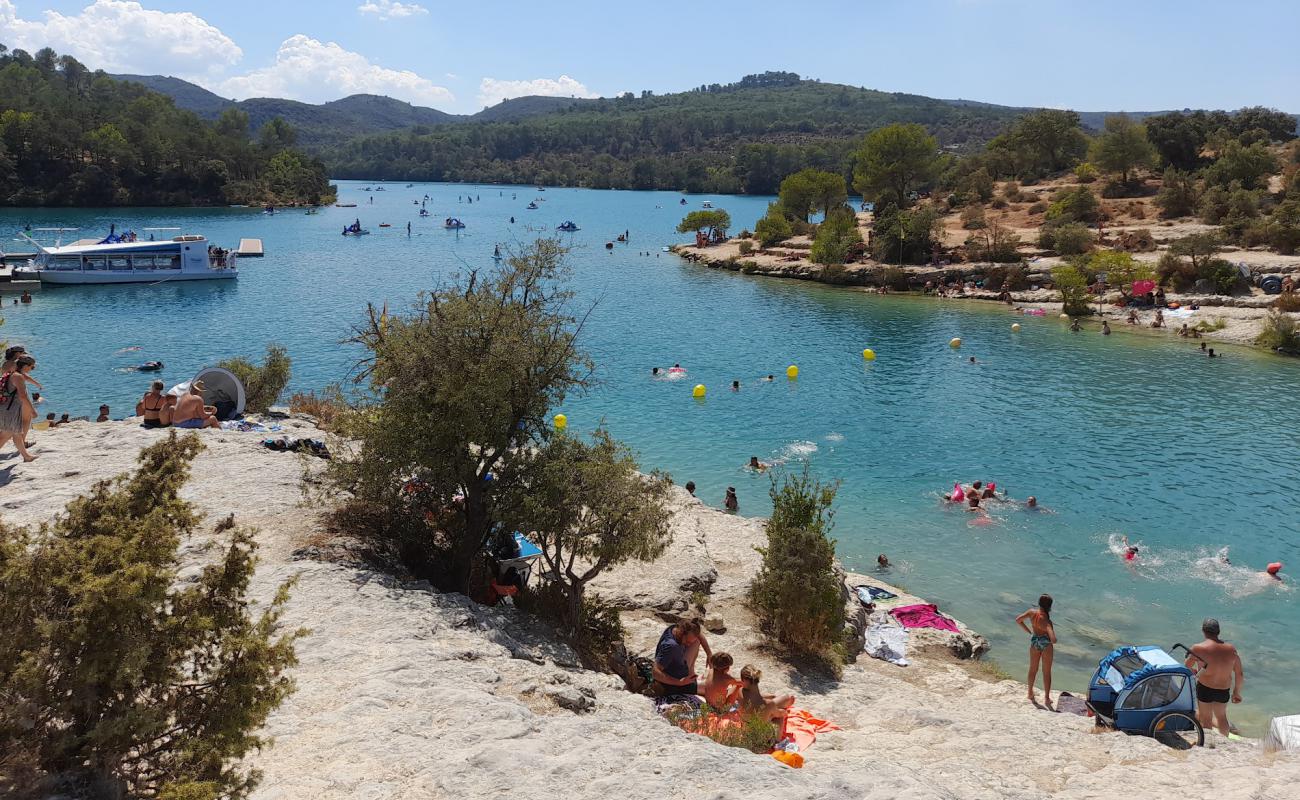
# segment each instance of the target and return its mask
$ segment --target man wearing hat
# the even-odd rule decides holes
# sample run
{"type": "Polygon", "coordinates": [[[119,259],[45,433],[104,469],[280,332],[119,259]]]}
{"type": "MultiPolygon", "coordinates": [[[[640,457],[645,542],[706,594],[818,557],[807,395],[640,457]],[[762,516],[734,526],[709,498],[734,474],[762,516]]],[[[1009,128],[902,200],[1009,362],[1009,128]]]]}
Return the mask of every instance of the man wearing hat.
{"type": "Polygon", "coordinates": [[[203,394],[205,386],[202,380],[192,382],[189,392],[179,397],[173,415],[173,426],[179,428],[197,429],[202,428],[219,428],[220,424],[215,415],[215,407],[205,406],[203,400],[203,394]]]}

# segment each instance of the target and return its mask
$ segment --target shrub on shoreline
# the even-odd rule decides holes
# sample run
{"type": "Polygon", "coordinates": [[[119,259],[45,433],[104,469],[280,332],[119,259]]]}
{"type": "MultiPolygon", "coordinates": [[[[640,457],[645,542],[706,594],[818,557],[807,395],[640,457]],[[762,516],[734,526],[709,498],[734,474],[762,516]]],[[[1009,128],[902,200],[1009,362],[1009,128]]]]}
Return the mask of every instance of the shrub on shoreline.
{"type": "Polygon", "coordinates": [[[1292,354],[1300,354],[1300,330],[1295,319],[1276,309],[1269,311],[1261,331],[1254,342],[1259,346],[1292,354]]]}
{"type": "Polygon", "coordinates": [[[246,403],[245,410],[254,413],[263,413],[275,404],[291,377],[291,361],[284,347],[277,344],[269,344],[263,363],[259,366],[243,356],[218,362],[217,366],[228,370],[234,374],[245,387],[246,403]]]}
{"type": "Polygon", "coordinates": [[[255,565],[255,536],[228,517],[216,526],[217,539],[226,542],[224,555],[189,582],[178,582],[180,542],[197,530],[201,516],[180,494],[201,445],[197,436],[172,434],[140,452],[138,471],[95,484],[87,494],[70,502],[64,515],[34,531],[0,525],[0,794],[11,796],[62,794],[133,798],[242,799],[256,786],[258,774],[236,766],[241,757],[267,743],[257,733],[269,715],[294,689],[285,671],[296,663],[293,641],[306,631],[280,633],[279,624],[290,584],[283,584],[258,616],[252,615],[246,591],[255,565]]]}
{"type": "Polygon", "coordinates": [[[837,673],[844,660],[844,621],[843,581],[835,565],[835,542],[829,535],[834,517],[831,508],[839,483],[824,484],[812,476],[806,464],[801,474],[773,477],[770,492],[774,510],[766,526],[767,545],[756,549],[762,554],[762,564],[750,587],[749,596],[752,607],[772,636],[793,653],[813,658],[837,673]]]}

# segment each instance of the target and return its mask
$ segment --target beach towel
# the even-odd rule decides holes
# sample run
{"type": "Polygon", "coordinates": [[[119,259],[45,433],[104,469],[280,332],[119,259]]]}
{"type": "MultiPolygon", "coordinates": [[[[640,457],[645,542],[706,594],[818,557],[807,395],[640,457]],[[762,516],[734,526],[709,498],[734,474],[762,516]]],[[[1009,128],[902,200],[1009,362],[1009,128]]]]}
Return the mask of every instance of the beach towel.
{"type": "Polygon", "coordinates": [[[818,734],[830,731],[841,730],[838,726],[825,720],[814,717],[806,710],[791,708],[787,714],[782,732],[782,738],[787,738],[795,744],[799,752],[806,751],[814,742],[818,734]]]}
{"type": "Polygon", "coordinates": [[[930,604],[918,604],[916,605],[904,606],[893,609],[889,612],[905,627],[914,628],[933,628],[950,631],[955,633],[960,632],[955,623],[949,618],[938,613],[936,605],[930,604]]]}
{"type": "Polygon", "coordinates": [[[1185,318],[1190,317],[1195,313],[1195,309],[1181,308],[1175,309],[1164,309],[1164,316],[1167,318],[1185,318]]]}
{"type": "Polygon", "coordinates": [[[873,657],[901,666],[907,666],[909,662],[906,658],[906,644],[908,637],[907,631],[901,627],[879,623],[869,625],[865,632],[864,652],[873,657]]]}
{"type": "Polygon", "coordinates": [[[883,588],[869,585],[860,585],[855,587],[859,597],[862,602],[867,603],[878,600],[883,600],[896,599],[897,595],[883,588]]]}

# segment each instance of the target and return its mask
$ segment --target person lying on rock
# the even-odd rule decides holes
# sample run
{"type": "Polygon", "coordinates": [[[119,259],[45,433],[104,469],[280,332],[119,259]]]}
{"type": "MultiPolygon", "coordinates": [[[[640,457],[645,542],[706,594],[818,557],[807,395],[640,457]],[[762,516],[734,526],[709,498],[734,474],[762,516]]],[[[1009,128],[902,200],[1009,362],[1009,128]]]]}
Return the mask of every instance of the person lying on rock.
{"type": "Polygon", "coordinates": [[[711,659],[713,654],[696,620],[682,620],[667,628],[663,633],[656,648],[653,670],[653,675],[658,693],[662,696],[673,695],[694,695],[699,694],[695,664],[699,651],[703,647],[707,659],[711,659]]]}

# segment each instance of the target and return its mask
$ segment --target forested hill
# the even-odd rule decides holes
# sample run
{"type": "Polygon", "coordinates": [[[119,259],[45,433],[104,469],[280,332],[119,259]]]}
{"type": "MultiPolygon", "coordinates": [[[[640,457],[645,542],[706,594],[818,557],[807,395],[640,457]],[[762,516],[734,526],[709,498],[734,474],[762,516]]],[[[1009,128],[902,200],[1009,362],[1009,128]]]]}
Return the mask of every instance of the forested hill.
{"type": "Polygon", "coordinates": [[[382,179],[538,183],[620,188],[672,188],[693,191],[771,193],[784,176],[808,165],[843,172],[855,139],[875,128],[895,122],[916,122],[925,125],[943,145],[955,150],[984,143],[1023,111],[997,106],[963,106],[936,99],[804,80],[791,73],[764,73],[733,84],[704,86],[690,92],[659,96],[648,93],[564,105],[548,113],[507,122],[446,125],[426,130],[361,137],[321,152],[334,176],[382,179]]]}
{"type": "Polygon", "coordinates": [[[305,148],[314,149],[337,143],[358,135],[434,125],[466,119],[431,108],[417,106],[385,96],[358,94],[321,104],[312,104],[280,98],[251,98],[237,103],[186,81],[167,76],[115,75],[116,79],[137,83],[171,97],[178,107],[192,111],[206,119],[215,120],[226,110],[235,109],[248,114],[250,129],[257,130],[273,119],[279,118],[290,124],[297,131],[299,143],[305,148]]]}
{"type": "Polygon", "coordinates": [[[33,54],[0,46],[0,192],[0,205],[196,205],[239,203],[317,203],[333,195],[323,164],[293,149],[294,132],[280,122],[262,127],[257,142],[251,141],[247,115],[229,110],[215,123],[204,121],[191,111],[178,109],[171,98],[136,84],[116,81],[101,71],[91,71],[75,59],[44,48],[33,54]]]}

